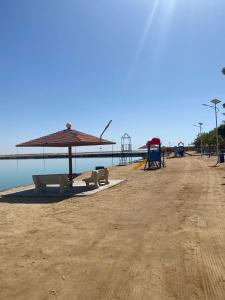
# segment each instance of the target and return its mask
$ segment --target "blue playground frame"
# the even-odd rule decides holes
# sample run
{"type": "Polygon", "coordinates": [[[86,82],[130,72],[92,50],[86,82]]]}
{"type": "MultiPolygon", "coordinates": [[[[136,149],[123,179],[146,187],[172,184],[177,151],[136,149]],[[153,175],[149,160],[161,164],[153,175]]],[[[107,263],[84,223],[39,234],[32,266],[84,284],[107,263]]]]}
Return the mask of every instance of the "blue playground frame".
{"type": "Polygon", "coordinates": [[[184,143],[183,142],[179,142],[177,147],[176,148],[176,157],[184,157],[184,151],[185,153],[184,147],[184,143]]]}
{"type": "Polygon", "coordinates": [[[156,139],[156,138],[148,142],[147,143],[147,158],[144,169],[145,170],[159,169],[165,166],[164,159],[164,153],[161,148],[161,146],[160,139],[156,139]]]}

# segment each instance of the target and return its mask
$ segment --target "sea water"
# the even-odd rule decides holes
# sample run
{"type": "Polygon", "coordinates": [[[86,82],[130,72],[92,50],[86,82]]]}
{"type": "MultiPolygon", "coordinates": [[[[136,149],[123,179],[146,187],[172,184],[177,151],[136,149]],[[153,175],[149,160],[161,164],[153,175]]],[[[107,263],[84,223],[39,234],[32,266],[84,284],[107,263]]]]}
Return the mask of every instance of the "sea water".
{"type": "MultiPolygon", "coordinates": [[[[68,173],[68,159],[63,159],[36,159],[14,160],[0,160],[0,190],[2,190],[14,187],[32,184],[32,175],[49,174],[68,173]]],[[[77,158],[73,160],[73,173],[80,173],[91,170],[95,169],[96,166],[102,166],[107,167],[119,164],[119,158],[77,158]]]]}

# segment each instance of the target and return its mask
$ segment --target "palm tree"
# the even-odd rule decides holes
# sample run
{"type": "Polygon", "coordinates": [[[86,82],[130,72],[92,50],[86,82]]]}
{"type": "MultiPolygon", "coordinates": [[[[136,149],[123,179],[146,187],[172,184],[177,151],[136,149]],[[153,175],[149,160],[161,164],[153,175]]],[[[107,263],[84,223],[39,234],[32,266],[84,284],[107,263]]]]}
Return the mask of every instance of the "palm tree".
{"type": "Polygon", "coordinates": [[[222,72],[225,76],[225,66],[222,70],[222,72]]]}

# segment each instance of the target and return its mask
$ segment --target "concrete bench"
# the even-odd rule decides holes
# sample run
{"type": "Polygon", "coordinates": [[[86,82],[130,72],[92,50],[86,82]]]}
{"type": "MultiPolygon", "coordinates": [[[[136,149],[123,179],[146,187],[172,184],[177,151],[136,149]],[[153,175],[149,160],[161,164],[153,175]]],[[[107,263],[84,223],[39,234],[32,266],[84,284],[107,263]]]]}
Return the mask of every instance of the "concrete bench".
{"type": "Polygon", "coordinates": [[[86,186],[90,186],[91,183],[93,187],[98,188],[99,188],[99,185],[103,184],[101,183],[108,184],[109,184],[108,177],[109,179],[109,170],[107,168],[101,169],[92,171],[91,177],[82,180],[86,183],[86,186]]]}
{"type": "Polygon", "coordinates": [[[41,191],[45,190],[47,185],[52,185],[56,184],[60,186],[60,191],[62,192],[69,189],[71,186],[71,182],[69,179],[67,174],[50,174],[48,175],[34,175],[32,176],[36,191],[41,191]]]}

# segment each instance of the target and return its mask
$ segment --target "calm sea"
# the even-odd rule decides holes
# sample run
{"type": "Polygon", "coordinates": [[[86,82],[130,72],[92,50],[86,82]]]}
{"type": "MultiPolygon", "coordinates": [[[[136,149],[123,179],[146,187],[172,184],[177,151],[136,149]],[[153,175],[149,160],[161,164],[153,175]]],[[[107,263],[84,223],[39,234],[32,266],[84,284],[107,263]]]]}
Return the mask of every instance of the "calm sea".
{"type": "MultiPolygon", "coordinates": [[[[27,185],[32,183],[32,175],[37,174],[45,174],[64,173],[68,173],[68,159],[47,159],[43,160],[39,159],[30,159],[26,160],[0,160],[0,190],[6,189],[23,185],[27,185]]],[[[77,158],[73,160],[73,173],[81,173],[93,169],[97,166],[103,166],[107,167],[119,164],[119,158],[77,158]]]]}

